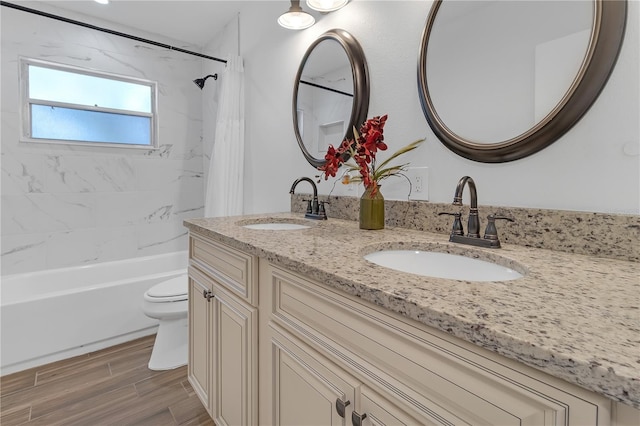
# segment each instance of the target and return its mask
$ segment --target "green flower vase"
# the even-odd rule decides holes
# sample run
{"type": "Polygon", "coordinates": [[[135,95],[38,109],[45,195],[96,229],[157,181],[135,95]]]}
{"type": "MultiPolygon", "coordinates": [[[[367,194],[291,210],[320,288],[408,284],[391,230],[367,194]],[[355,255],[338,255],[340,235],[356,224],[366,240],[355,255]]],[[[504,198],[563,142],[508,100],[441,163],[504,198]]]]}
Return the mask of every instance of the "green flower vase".
{"type": "Polygon", "coordinates": [[[379,229],[383,229],[385,220],[384,213],[384,198],[381,193],[380,186],[378,186],[374,194],[372,196],[373,189],[373,185],[372,187],[366,188],[360,200],[359,225],[360,229],[374,230],[379,229]]]}

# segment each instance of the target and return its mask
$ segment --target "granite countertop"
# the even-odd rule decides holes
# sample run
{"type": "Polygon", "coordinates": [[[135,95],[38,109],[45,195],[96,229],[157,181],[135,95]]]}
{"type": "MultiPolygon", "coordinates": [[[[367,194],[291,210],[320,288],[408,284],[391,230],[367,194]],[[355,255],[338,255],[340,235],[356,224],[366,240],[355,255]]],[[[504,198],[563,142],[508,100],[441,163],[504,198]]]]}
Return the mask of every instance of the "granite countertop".
{"type": "Polygon", "coordinates": [[[640,267],[638,263],[504,244],[502,249],[485,249],[449,243],[448,236],[398,228],[373,231],[359,230],[357,222],[334,219],[323,221],[306,220],[298,213],[277,214],[195,219],[184,221],[190,230],[249,253],[405,316],[615,400],[640,409],[640,267]],[[391,270],[363,260],[363,255],[381,248],[422,249],[450,252],[496,261],[526,274],[522,279],[500,282],[470,282],[420,276],[391,270]],[[281,231],[246,229],[243,224],[275,221],[294,222],[309,225],[306,229],[281,231]]]}

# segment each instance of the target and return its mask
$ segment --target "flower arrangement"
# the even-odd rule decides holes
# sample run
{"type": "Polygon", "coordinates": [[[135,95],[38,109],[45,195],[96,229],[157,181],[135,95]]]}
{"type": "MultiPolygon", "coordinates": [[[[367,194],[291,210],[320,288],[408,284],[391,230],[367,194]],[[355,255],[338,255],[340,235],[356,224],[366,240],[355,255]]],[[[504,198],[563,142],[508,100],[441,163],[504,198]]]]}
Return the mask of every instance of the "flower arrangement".
{"type": "Polygon", "coordinates": [[[401,174],[409,163],[393,166],[389,166],[390,161],[401,155],[411,151],[418,147],[425,139],[417,140],[395,152],[390,157],[379,164],[375,163],[378,151],[388,150],[384,140],[383,130],[387,120],[387,115],[373,117],[365,121],[358,132],[354,126],[354,139],[345,138],[337,149],[330,145],[325,156],[326,163],[318,168],[326,180],[330,177],[335,177],[338,170],[344,163],[347,167],[346,172],[359,171],[360,177],[351,178],[346,173],[342,183],[362,182],[367,190],[370,190],[371,194],[375,195],[382,180],[395,175],[401,174]],[[347,162],[349,155],[355,163],[347,162]]]}

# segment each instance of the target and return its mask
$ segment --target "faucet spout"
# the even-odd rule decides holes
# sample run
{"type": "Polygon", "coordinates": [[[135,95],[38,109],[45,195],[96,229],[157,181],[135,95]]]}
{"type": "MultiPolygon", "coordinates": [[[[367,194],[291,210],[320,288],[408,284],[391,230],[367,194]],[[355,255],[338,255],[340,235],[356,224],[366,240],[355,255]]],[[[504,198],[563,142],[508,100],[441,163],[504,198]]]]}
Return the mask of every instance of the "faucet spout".
{"type": "Polygon", "coordinates": [[[308,201],[307,211],[305,217],[313,219],[327,219],[326,213],[324,207],[324,201],[321,207],[318,199],[318,194],[317,187],[314,181],[308,177],[301,177],[294,181],[289,192],[291,194],[295,194],[295,189],[298,184],[303,181],[309,182],[311,184],[313,191],[313,199],[308,201]]]}
{"type": "Polygon", "coordinates": [[[300,182],[305,181],[309,182],[312,186],[313,190],[313,196],[315,201],[317,202],[317,196],[318,198],[317,191],[317,187],[314,181],[308,177],[303,177],[296,179],[293,183],[289,192],[290,194],[294,194],[296,186],[300,183],[300,182]]]}
{"type": "Polygon", "coordinates": [[[459,181],[456,188],[454,196],[453,205],[462,206],[462,195],[465,186],[469,185],[470,195],[470,210],[467,228],[468,232],[467,236],[476,238],[480,238],[479,229],[480,231],[477,200],[477,189],[474,180],[469,176],[464,176],[459,181]]]}

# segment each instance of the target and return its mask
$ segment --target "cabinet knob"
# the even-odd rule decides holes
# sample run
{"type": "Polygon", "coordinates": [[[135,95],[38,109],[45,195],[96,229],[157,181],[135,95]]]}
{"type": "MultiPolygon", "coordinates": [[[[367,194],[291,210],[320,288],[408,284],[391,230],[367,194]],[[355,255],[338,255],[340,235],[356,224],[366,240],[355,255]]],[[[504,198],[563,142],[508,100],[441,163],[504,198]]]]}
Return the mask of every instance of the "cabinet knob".
{"type": "Polygon", "coordinates": [[[352,425],[355,426],[362,426],[362,421],[367,417],[367,413],[359,414],[355,411],[353,411],[352,414],[352,425]]]}
{"type": "Polygon", "coordinates": [[[335,403],[337,412],[343,419],[345,416],[345,410],[346,406],[350,405],[350,401],[342,401],[341,399],[337,398],[335,403]]]}
{"type": "Polygon", "coordinates": [[[209,301],[213,298],[215,297],[212,291],[207,289],[204,289],[203,292],[203,297],[207,299],[207,301],[209,301]]]}

